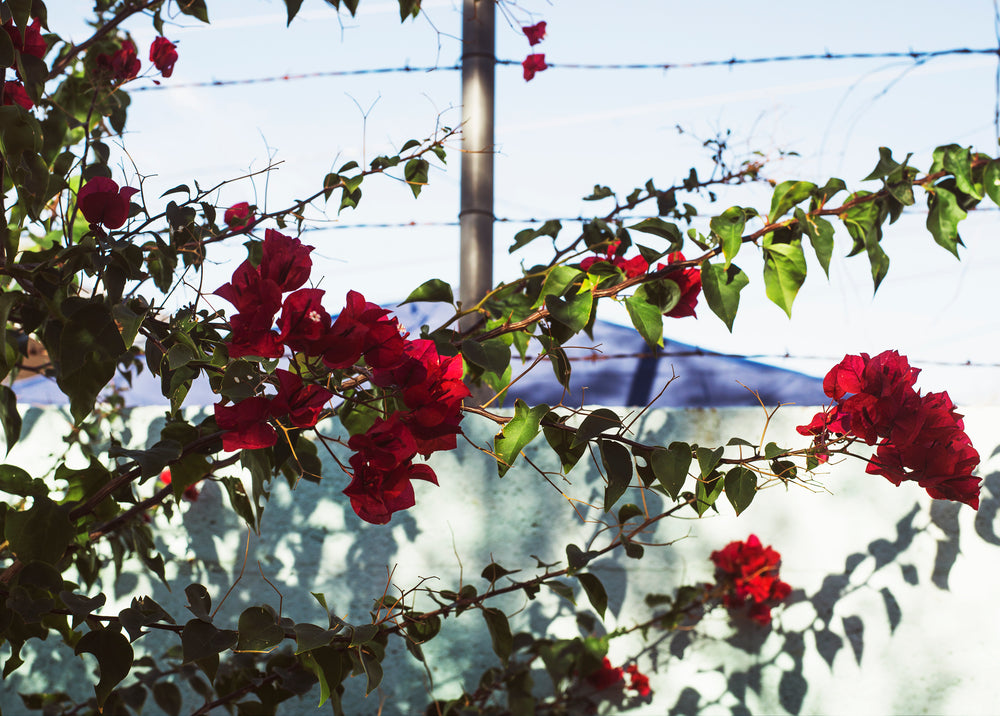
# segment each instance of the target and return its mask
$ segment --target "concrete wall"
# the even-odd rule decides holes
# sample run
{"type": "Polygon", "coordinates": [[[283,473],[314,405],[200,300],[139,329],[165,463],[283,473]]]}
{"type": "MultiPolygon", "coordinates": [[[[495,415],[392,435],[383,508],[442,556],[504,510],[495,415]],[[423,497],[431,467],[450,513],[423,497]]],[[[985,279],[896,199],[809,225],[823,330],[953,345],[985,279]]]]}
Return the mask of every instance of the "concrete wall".
{"type": "MultiPolygon", "coordinates": [[[[967,429],[984,459],[980,472],[986,480],[979,513],[955,503],[934,503],[915,484],[897,487],[850,464],[836,465],[813,486],[769,486],[738,519],[723,498],[718,516],[664,520],[651,538],[674,545],[648,549],[645,559],[605,558],[591,564],[610,592],[607,630],[649,617],[643,596],[713,578],[709,552],[754,533],[783,554],[782,577],[794,587],[790,605],[777,612],[772,628],[731,624],[723,610],[712,611],[697,630],[647,645],[630,637],[613,641],[610,657],[616,664],[641,653],[640,668],[651,675],[654,697],[629,713],[644,714],[899,713],[996,714],[995,671],[1000,659],[1000,624],[991,611],[1000,589],[996,566],[1000,553],[1000,456],[1000,409],[977,409],[967,415],[967,429]]],[[[366,623],[371,599],[381,595],[391,571],[393,584],[407,590],[427,578],[434,587],[456,589],[462,581],[484,588],[479,572],[492,558],[507,568],[533,573],[532,553],[549,563],[563,558],[567,541],[584,547],[599,527],[581,520],[563,495],[598,501],[604,490],[592,465],[582,465],[567,479],[550,475],[551,484],[523,463],[498,480],[492,459],[475,448],[488,446],[494,425],[468,417],[464,426],[472,443],[432,459],[442,486],[416,484],[417,506],[381,528],[358,521],[340,491],[347,482],[330,459],[323,485],[302,482],[293,490],[275,480],[260,536],[251,534],[246,571],[221,610],[216,623],[233,625],[246,605],[279,602],[256,568],[283,592],[283,614],[297,621],[321,622],[325,615],[308,592],[322,592],[333,609],[350,622],[366,623]]],[[[161,509],[154,518],[173,593],[139,567],[103,587],[120,600],[103,611],[116,613],[135,594],[150,594],[182,622],[185,618],[183,586],[203,582],[217,602],[241,574],[248,531],[229,509],[220,486],[209,483],[195,504],[184,503],[170,521],[161,509]]],[[[765,423],[762,409],[652,410],[636,421],[635,430],[644,441],[722,444],[734,435],[757,441],[765,423]]],[[[442,635],[425,648],[437,698],[474,687],[482,671],[495,663],[482,619],[472,614],[445,621],[442,635]]],[[[6,714],[23,711],[17,692],[65,690],[82,697],[93,693],[86,675],[95,665],[52,645],[35,643],[24,650],[28,663],[4,681],[0,707],[6,714]]],[[[396,645],[387,660],[384,686],[365,700],[361,678],[348,681],[345,702],[348,714],[421,714],[429,699],[425,669],[396,645]]],[[[32,410],[25,417],[25,438],[7,460],[37,474],[61,448],[51,437],[63,434],[68,418],[58,409],[32,410]]],[[[579,634],[572,606],[544,593],[532,603],[514,596],[499,604],[512,616],[512,627],[564,637],[579,634]]],[[[782,408],[769,424],[766,440],[789,446],[803,444],[793,430],[816,412],[810,408],[782,408]]],[[[160,410],[136,409],[123,427],[122,440],[136,447],[157,440],[160,410]]],[[[135,647],[158,654],[179,642],[172,634],[143,637],[135,647]]],[[[553,453],[541,442],[528,447],[528,456],[544,470],[556,470],[553,453]]],[[[316,690],[303,701],[289,701],[283,713],[308,713],[319,698],[316,690]]],[[[624,500],[641,501],[633,489],[624,500]]],[[[151,698],[144,713],[157,712],[151,698]]],[[[654,510],[658,498],[645,496],[654,510]]]]}

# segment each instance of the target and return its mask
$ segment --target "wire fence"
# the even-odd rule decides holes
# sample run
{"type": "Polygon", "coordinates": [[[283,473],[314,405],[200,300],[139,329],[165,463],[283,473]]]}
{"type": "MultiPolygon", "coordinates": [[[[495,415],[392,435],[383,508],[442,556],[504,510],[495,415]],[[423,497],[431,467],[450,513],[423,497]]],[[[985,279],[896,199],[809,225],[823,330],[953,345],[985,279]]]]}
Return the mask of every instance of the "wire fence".
{"type": "MultiPolygon", "coordinates": [[[[679,70],[703,68],[797,62],[887,59],[905,59],[921,64],[933,59],[948,56],[996,55],[1000,59],[1000,47],[986,48],[972,48],[964,47],[927,51],[892,51],[837,53],[833,52],[740,58],[736,57],[695,61],[654,63],[578,63],[546,62],[547,69],[568,70],[679,70]]],[[[129,92],[148,92],[196,88],[213,88],[322,78],[385,74],[447,72],[461,71],[460,63],[446,66],[431,66],[415,67],[407,66],[319,71],[240,79],[226,79],[179,83],[162,83],[158,85],[130,87],[129,92]]],[[[495,63],[499,66],[521,66],[522,60],[498,59],[495,63]]]]}

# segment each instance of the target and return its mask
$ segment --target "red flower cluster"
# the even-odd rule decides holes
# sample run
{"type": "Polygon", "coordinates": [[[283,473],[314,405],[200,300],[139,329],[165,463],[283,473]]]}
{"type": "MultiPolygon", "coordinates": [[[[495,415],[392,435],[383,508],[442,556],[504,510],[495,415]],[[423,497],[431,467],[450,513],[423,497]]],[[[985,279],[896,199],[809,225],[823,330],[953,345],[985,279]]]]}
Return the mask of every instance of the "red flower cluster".
{"type": "Polygon", "coordinates": [[[616,686],[624,682],[624,675],[629,675],[629,682],[627,688],[636,692],[641,697],[645,697],[652,693],[648,677],[639,672],[637,665],[633,664],[626,667],[612,667],[608,658],[604,657],[601,666],[596,670],[586,677],[586,681],[597,691],[602,691],[616,686]]]}
{"type": "MultiPolygon", "coordinates": [[[[376,386],[397,389],[405,408],[380,419],[365,433],[352,436],[347,445],[356,453],[349,459],[355,474],[345,491],[359,517],[375,524],[386,524],[394,512],[414,505],[413,478],[438,483],[431,467],[412,464],[418,452],[425,457],[436,451],[455,449],[461,416],[461,401],[470,394],[462,380],[463,366],[461,356],[441,357],[431,340],[408,340],[395,317],[353,290],[347,294],[346,306],[334,322],[322,305],[324,290],[301,287],[308,279],[311,268],[309,253],[312,248],[270,229],[265,234],[260,265],[256,268],[247,260],[235,272],[231,281],[214,292],[234,305],[238,312],[230,318],[229,357],[280,358],[285,348],[322,361],[331,370],[349,369],[364,361],[376,386]],[[280,307],[275,330],[271,328],[280,307]]],[[[301,428],[313,427],[332,392],[315,385],[304,385],[299,376],[279,369],[277,396],[253,396],[231,406],[215,405],[216,423],[224,430],[223,445],[226,450],[263,448],[275,444],[277,435],[269,420],[287,415],[292,425],[301,428]]]]}
{"type": "Polygon", "coordinates": [[[89,180],[79,191],[77,195],[77,205],[84,217],[91,225],[102,224],[109,229],[116,229],[121,227],[129,217],[130,198],[140,190],[129,187],[119,187],[115,181],[106,177],[97,176],[89,180]]]}
{"type": "Polygon", "coordinates": [[[48,48],[47,43],[41,35],[41,23],[40,19],[35,19],[25,28],[23,33],[14,25],[13,20],[9,19],[3,24],[3,28],[9,36],[14,47],[17,52],[29,55],[42,59],[46,53],[48,48]]]}
{"type": "Polygon", "coordinates": [[[531,46],[536,45],[544,39],[546,32],[546,21],[542,21],[530,26],[521,27],[531,46]]]}
{"type": "Polygon", "coordinates": [[[543,71],[549,67],[545,62],[545,53],[538,54],[529,54],[522,63],[523,71],[523,76],[526,81],[530,81],[537,72],[543,71]]]}
{"type": "MultiPolygon", "coordinates": [[[[196,485],[190,485],[185,488],[182,494],[183,499],[193,502],[199,498],[200,494],[196,485]]],[[[166,485],[170,485],[172,480],[169,468],[162,471],[159,477],[160,482],[166,485]]]]}
{"type": "Polygon", "coordinates": [[[847,356],[827,374],[824,380],[824,391],[834,402],[828,410],[817,414],[809,424],[796,428],[800,434],[816,436],[817,444],[824,444],[830,434],[856,438],[870,445],[877,445],[875,456],[869,460],[866,472],[884,476],[897,486],[906,480],[916,481],[932,498],[959,501],[979,509],[980,480],[971,474],[981,460],[964,429],[964,423],[946,392],[921,394],[914,387],[919,370],[910,367],[906,358],[893,351],[886,351],[872,358],[865,354],[847,356]]]}
{"type": "Polygon", "coordinates": [[[117,82],[124,82],[136,78],[141,68],[141,63],[137,56],[137,50],[132,40],[125,40],[122,44],[120,49],[110,54],[104,53],[97,56],[96,63],[99,70],[117,82]]]}
{"type": "Polygon", "coordinates": [[[16,81],[5,81],[3,92],[3,104],[8,105],[17,104],[28,110],[32,109],[34,105],[22,84],[16,81]]]}
{"type": "MultiPolygon", "coordinates": [[[[678,304],[664,315],[670,317],[679,318],[689,316],[696,317],[695,309],[701,289],[700,268],[687,268],[669,275],[669,279],[678,285],[681,295],[678,304]]],[[[593,265],[600,263],[609,263],[623,271],[627,278],[633,278],[644,275],[649,269],[648,263],[640,254],[628,260],[619,255],[620,241],[616,240],[609,245],[606,254],[584,258],[580,264],[580,269],[588,272],[593,265]]],[[[657,263],[656,271],[661,270],[674,263],[683,262],[685,258],[681,252],[675,252],[668,255],[668,264],[657,263]]]]}
{"type": "Polygon", "coordinates": [[[746,542],[732,541],[722,551],[713,551],[710,557],[716,567],[718,584],[724,589],[723,602],[728,609],[740,609],[750,600],[749,617],[763,626],[771,622],[771,608],[787,598],[791,591],[791,587],[779,579],[780,554],[770,547],[763,547],[756,535],[750,535],[746,542]]]}
{"type": "Polygon", "coordinates": [[[176,50],[176,46],[166,38],[161,36],[156,38],[151,45],[149,53],[149,59],[160,72],[164,78],[169,78],[172,74],[175,64],[178,59],[178,54],[176,50]]]}
{"type": "Polygon", "coordinates": [[[240,202],[228,208],[224,214],[224,221],[229,228],[233,230],[242,229],[253,225],[255,221],[254,213],[250,208],[249,202],[240,202]]]}

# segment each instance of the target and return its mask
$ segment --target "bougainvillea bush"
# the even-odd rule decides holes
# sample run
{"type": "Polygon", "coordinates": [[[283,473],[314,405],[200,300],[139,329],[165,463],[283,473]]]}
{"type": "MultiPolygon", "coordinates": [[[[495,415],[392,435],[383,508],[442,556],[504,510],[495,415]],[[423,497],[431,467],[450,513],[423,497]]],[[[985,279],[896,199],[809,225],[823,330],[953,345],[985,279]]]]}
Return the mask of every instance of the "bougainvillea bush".
{"type": "MultiPolygon", "coordinates": [[[[823,381],[831,403],[800,429],[802,443],[788,448],[734,436],[721,445],[644,443],[632,431],[635,417],[606,408],[516,403],[497,408],[529,353],[538,357],[531,366],[567,387],[573,370],[563,345],[592,328],[600,302],[623,302],[635,328],[652,347],[662,345],[664,320],[722,320],[731,330],[743,290],[753,279],[787,313],[806,277],[806,252],[826,271],[839,243],[869,262],[876,290],[889,271],[881,234],[904,208],[925,197],[932,240],[958,256],[958,222],[983,199],[1000,202],[1000,161],[957,145],[941,146],[923,171],[883,148],[870,177],[876,191],[852,190],[842,180],[773,182],[770,206],[698,210],[719,186],[755,181],[762,167],[754,163],[661,189],[650,181],[623,200],[604,186],[588,197],[606,210],[568,238],[557,221],[520,231],[510,247],[513,253],[543,238],[552,244],[551,258],[501,282],[474,305],[458,305],[450,284],[417,275],[407,302],[439,302],[455,309],[450,321],[407,334],[395,314],[352,289],[349,276],[316,276],[304,230],[312,209],[353,210],[362,199],[362,186],[384,174],[403,181],[417,196],[433,162],[443,162],[455,132],[448,128],[362,166],[353,161],[317,180],[314,192],[291,205],[266,211],[247,200],[221,202],[220,187],[178,186],[159,197],[142,190],[146,166],[129,174],[110,162],[109,141],[125,141],[130,82],[168,82],[184,56],[165,31],[164,19],[184,15],[208,23],[206,0],[97,0],[92,35],[75,45],[60,38],[60,21],[38,0],[0,2],[0,61],[5,67],[0,123],[2,338],[3,375],[21,374],[28,345],[42,345],[51,362],[43,369],[66,395],[73,423],[66,440],[86,457],[83,466],[65,459],[44,475],[12,463],[1,466],[0,622],[5,678],[22,666],[22,648],[44,639],[97,667],[92,697],[79,703],[62,693],[25,694],[24,706],[52,713],[139,713],[150,697],[163,712],[272,713],[281,702],[315,692],[337,712],[349,681],[371,692],[394,675],[382,666],[388,644],[403,645],[419,663],[430,640],[447,640],[453,622],[474,621],[486,628],[497,666],[466,677],[461,695],[427,696],[427,713],[586,713],[650,702],[649,660],[611,661],[608,645],[627,633],[654,641],[669,632],[695,629],[712,608],[754,628],[766,629],[794,588],[779,575],[781,545],[765,545],[757,535],[705,550],[705,565],[715,580],[663,586],[626,628],[601,629],[609,593],[589,563],[608,554],[653,560],[670,546],[654,543],[652,530],[664,520],[726,510],[743,513],[766,485],[813,482],[845,460],[863,461],[868,473],[977,509],[979,457],[948,394],[917,390],[917,369],[895,351],[846,356],[823,381]],[[277,594],[262,593],[231,623],[216,615],[226,597],[198,584],[168,584],[187,598],[188,613],[170,613],[147,594],[137,593],[121,608],[108,607],[109,584],[132,563],[164,581],[173,555],[157,548],[158,515],[174,516],[214,481],[251,532],[268,529],[261,519],[272,479],[312,483],[349,505],[355,524],[390,525],[418,501],[432,503],[462,476],[438,474],[427,458],[455,450],[473,422],[493,425],[494,439],[478,446],[495,463],[497,480],[514,470],[561,487],[522,452],[532,443],[552,453],[564,475],[589,462],[601,473],[602,498],[565,504],[599,528],[589,544],[561,544],[558,554],[473,565],[481,581],[388,585],[372,599],[371,619],[344,619],[316,593],[327,618],[285,612],[277,594]],[[126,448],[113,419],[122,401],[99,398],[116,373],[131,376],[143,369],[158,377],[168,407],[161,430],[139,449],[126,448]],[[507,609],[505,595],[533,601],[543,588],[578,609],[578,636],[529,625],[507,609]],[[247,252],[224,285],[205,287],[183,308],[168,311],[166,297],[192,279],[220,244],[243,244],[247,252]],[[217,400],[207,416],[183,410],[195,380],[208,380],[217,400]],[[735,263],[742,251],[760,252],[763,276],[749,277],[735,263]],[[127,28],[150,20],[159,36],[147,47],[137,46],[127,28]],[[144,647],[154,632],[173,641],[154,654],[144,647]]],[[[0,385],[0,418],[9,452],[22,434],[16,383],[0,385]]],[[[525,59],[524,79],[546,68],[542,53],[525,59]]],[[[522,28],[531,47],[544,40],[546,25],[522,28]]],[[[421,11],[416,0],[399,0],[403,21],[421,11]]],[[[290,24],[302,2],[286,0],[290,24]]]]}

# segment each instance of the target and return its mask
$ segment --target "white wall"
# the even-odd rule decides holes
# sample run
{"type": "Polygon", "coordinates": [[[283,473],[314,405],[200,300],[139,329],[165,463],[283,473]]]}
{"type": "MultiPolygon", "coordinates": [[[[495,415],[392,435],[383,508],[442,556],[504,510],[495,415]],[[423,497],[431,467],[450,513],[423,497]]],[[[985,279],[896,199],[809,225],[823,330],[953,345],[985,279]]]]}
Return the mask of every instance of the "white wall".
{"type": "MultiPolygon", "coordinates": [[[[776,486],[764,490],[738,519],[723,497],[719,515],[667,520],[656,530],[656,541],[680,540],[668,547],[648,549],[644,559],[604,558],[591,564],[610,594],[607,630],[649,617],[642,597],[713,578],[710,552],[754,532],[783,555],[782,577],[794,587],[790,605],[778,611],[772,629],[731,624],[722,610],[711,612],[696,632],[670,638],[640,656],[640,669],[650,674],[655,696],[633,713],[909,713],[996,714],[995,665],[1000,662],[1000,623],[991,610],[1000,590],[996,561],[1000,554],[1000,457],[989,458],[1000,443],[1000,409],[974,409],[967,414],[967,429],[985,461],[979,471],[986,479],[979,513],[956,503],[934,503],[914,484],[897,487],[850,464],[838,465],[821,477],[821,490],[776,486]]],[[[380,527],[358,521],[341,492],[347,481],[329,460],[324,484],[300,483],[293,492],[279,478],[264,514],[262,536],[252,535],[245,574],[220,612],[217,623],[235,628],[237,616],[248,604],[277,603],[277,594],[260,578],[255,561],[284,595],[283,613],[298,622],[321,622],[325,616],[308,592],[324,592],[328,602],[346,620],[364,624],[371,599],[381,596],[390,569],[394,584],[406,590],[427,577],[436,588],[458,588],[460,579],[484,589],[479,573],[492,558],[507,568],[533,574],[532,553],[549,563],[563,558],[567,541],[583,546],[598,528],[580,521],[561,493],[523,462],[499,480],[492,459],[460,440],[459,450],[432,459],[442,486],[417,483],[417,506],[380,527]]],[[[219,486],[210,483],[197,503],[184,503],[170,522],[160,509],[155,519],[161,546],[171,557],[167,572],[172,594],[141,569],[103,587],[122,600],[103,609],[115,613],[135,594],[149,593],[183,623],[185,618],[183,587],[194,581],[207,585],[216,603],[241,573],[247,530],[233,515],[219,486]]],[[[764,411],[753,409],[649,411],[635,425],[640,439],[662,443],[681,440],[716,446],[735,436],[758,440],[764,425],[764,411]]],[[[495,663],[482,619],[472,614],[446,621],[441,636],[425,648],[439,698],[457,695],[463,683],[472,690],[482,670],[495,663]]],[[[24,648],[28,663],[3,682],[0,709],[10,714],[24,710],[16,692],[66,690],[81,697],[92,693],[86,675],[95,665],[45,643],[24,648]]],[[[422,713],[429,699],[422,667],[400,648],[390,648],[384,686],[365,701],[361,679],[349,679],[345,704],[348,714],[399,714],[422,713]]],[[[68,418],[57,410],[32,410],[25,417],[25,437],[6,460],[37,473],[60,447],[50,436],[62,434],[68,418]]],[[[551,620],[550,636],[579,634],[570,604],[541,594],[533,603],[513,596],[500,604],[509,613],[525,607],[512,621],[513,629],[540,628],[551,620]]],[[[789,446],[803,444],[793,427],[808,421],[815,408],[782,408],[769,425],[766,440],[789,446]]],[[[567,494],[586,501],[604,494],[593,465],[581,466],[566,479],[551,478],[567,494]]],[[[122,439],[137,447],[157,439],[159,410],[135,409],[122,439]]],[[[491,423],[467,417],[464,427],[472,443],[486,448],[495,429],[491,423]]],[[[644,650],[641,641],[626,638],[612,642],[611,661],[619,664],[644,650]]],[[[545,470],[557,469],[553,454],[541,440],[527,449],[530,459],[545,470]]],[[[172,635],[153,635],[135,644],[156,654],[179,642],[172,635]]],[[[282,713],[305,713],[319,700],[316,690],[302,702],[290,701],[282,713]]],[[[632,489],[623,501],[640,502],[639,492],[632,489]]],[[[145,712],[157,711],[150,698],[145,712]]]]}

